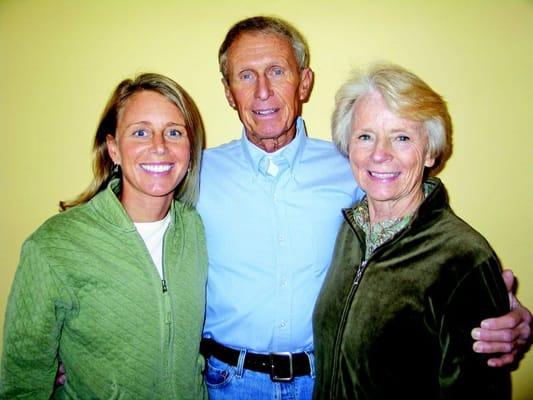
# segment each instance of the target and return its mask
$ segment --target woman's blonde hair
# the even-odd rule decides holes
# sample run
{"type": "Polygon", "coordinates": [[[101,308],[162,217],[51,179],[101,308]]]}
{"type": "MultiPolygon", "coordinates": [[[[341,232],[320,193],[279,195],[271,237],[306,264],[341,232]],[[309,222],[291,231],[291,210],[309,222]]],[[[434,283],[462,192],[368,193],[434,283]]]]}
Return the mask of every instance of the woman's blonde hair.
{"type": "Polygon", "coordinates": [[[439,172],[451,155],[452,141],[452,124],[446,103],[441,96],[432,89],[416,75],[399,66],[391,64],[379,64],[373,66],[366,72],[355,71],[349,79],[341,86],[336,95],[336,101],[331,123],[333,140],[340,151],[346,155],[348,151],[355,115],[354,111],[358,101],[371,91],[377,91],[382,95],[390,110],[402,118],[423,122],[427,130],[430,156],[435,159],[435,164],[427,171],[433,175],[439,172]]]}
{"type": "Polygon", "coordinates": [[[88,188],[72,201],[59,201],[60,212],[88,201],[105,188],[113,177],[118,177],[122,178],[120,169],[114,171],[114,163],[109,155],[106,139],[107,135],[116,136],[117,119],[119,114],[133,94],[145,90],[157,92],[165,97],[178,107],[184,118],[190,146],[190,166],[187,174],[177,187],[174,194],[176,199],[192,207],[196,204],[199,191],[199,173],[202,153],[205,143],[205,135],[201,116],[193,100],[181,86],[168,77],[154,73],[143,73],[132,79],[126,79],[119,83],[107,103],[100,119],[93,142],[93,179],[88,188]]]}

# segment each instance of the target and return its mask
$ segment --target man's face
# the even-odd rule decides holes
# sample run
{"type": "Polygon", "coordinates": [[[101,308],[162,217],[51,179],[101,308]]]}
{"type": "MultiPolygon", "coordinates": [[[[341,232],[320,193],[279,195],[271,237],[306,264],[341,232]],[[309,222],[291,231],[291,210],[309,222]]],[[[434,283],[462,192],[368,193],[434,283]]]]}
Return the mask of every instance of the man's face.
{"type": "Polygon", "coordinates": [[[268,152],[272,152],[286,145],[294,138],[296,130],[295,122],[301,111],[301,105],[308,97],[311,87],[313,76],[311,69],[299,70],[293,49],[289,42],[277,35],[251,32],[241,34],[228,49],[227,58],[228,81],[223,79],[226,97],[230,105],[238,111],[239,117],[245,128],[248,139],[254,144],[268,152]]]}

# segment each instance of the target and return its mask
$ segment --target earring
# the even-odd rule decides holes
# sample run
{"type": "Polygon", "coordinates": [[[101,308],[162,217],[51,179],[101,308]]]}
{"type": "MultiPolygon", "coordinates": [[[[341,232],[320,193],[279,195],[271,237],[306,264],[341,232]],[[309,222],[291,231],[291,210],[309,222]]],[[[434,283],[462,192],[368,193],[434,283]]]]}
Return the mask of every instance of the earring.
{"type": "Polygon", "coordinates": [[[113,166],[112,171],[111,170],[112,175],[114,175],[118,174],[119,170],[119,165],[115,163],[113,166]]]}

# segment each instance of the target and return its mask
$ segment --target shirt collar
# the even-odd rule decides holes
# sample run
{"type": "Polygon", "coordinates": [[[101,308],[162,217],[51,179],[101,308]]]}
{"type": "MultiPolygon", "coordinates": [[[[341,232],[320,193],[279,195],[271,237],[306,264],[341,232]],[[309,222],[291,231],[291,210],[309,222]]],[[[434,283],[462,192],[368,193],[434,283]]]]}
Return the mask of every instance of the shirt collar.
{"type": "Polygon", "coordinates": [[[293,177],[294,175],[294,168],[301,156],[307,135],[304,120],[299,116],[296,121],[296,133],[294,139],[287,145],[273,153],[268,153],[255,145],[247,138],[244,126],[241,138],[241,143],[245,156],[248,160],[255,176],[260,173],[259,170],[259,164],[262,158],[267,155],[275,156],[280,155],[284,157],[289,164],[289,169],[293,177]]]}

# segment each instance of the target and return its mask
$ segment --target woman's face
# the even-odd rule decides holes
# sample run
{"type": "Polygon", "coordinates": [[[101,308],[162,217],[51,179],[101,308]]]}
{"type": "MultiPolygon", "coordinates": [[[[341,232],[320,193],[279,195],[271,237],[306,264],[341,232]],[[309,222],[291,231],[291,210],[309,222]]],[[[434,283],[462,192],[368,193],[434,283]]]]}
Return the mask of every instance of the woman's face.
{"type": "Polygon", "coordinates": [[[183,115],[176,105],[162,95],[154,91],[144,90],[133,94],[119,112],[115,137],[108,135],[107,142],[109,153],[113,161],[121,166],[123,178],[121,200],[126,209],[128,204],[146,205],[151,204],[155,201],[171,202],[174,190],[185,176],[190,161],[190,145],[183,115]]]}
{"type": "Polygon", "coordinates": [[[363,97],[356,103],[352,128],[352,135],[349,147],[349,158],[354,176],[359,185],[367,194],[369,201],[377,205],[387,207],[393,206],[395,210],[406,210],[419,205],[414,203],[419,202],[423,180],[424,167],[429,167],[434,164],[434,160],[428,153],[428,139],[424,123],[402,118],[391,112],[380,93],[373,91],[363,97]]]}

